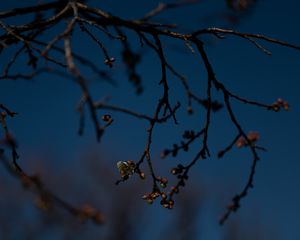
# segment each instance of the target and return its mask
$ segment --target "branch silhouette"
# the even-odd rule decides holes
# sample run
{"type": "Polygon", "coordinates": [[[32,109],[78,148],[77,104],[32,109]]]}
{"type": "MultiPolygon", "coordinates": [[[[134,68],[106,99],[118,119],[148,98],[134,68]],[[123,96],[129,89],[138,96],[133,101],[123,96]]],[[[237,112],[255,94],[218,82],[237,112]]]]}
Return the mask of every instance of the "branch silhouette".
{"type": "MultiPolygon", "coordinates": [[[[161,4],[143,17],[133,20],[129,20],[116,16],[101,9],[92,7],[83,1],[58,1],[0,12],[0,27],[2,31],[0,37],[0,51],[7,49],[13,49],[12,57],[6,60],[1,80],[14,80],[21,79],[30,80],[42,73],[56,74],[72,79],[79,85],[82,95],[77,108],[80,120],[78,132],[82,136],[86,124],[85,115],[85,107],[89,112],[91,121],[94,127],[97,141],[102,140],[107,130],[112,127],[114,119],[108,114],[104,114],[100,119],[99,112],[111,111],[125,114],[133,118],[149,122],[145,137],[146,141],[144,149],[135,151],[141,152],[139,160],[124,160],[119,164],[120,178],[117,183],[125,182],[132,174],[138,174],[142,180],[149,175],[153,187],[143,197],[148,203],[152,203],[155,199],[160,199],[160,204],[165,208],[170,209],[174,207],[175,197],[186,184],[191,170],[201,160],[214,157],[211,150],[215,146],[209,146],[208,139],[214,137],[210,134],[213,112],[225,110],[237,132],[229,145],[218,153],[216,157],[222,157],[237,144],[243,142],[240,146],[247,147],[252,157],[252,162],[248,179],[240,192],[233,197],[232,201],[221,218],[219,223],[223,224],[233,212],[237,211],[242,201],[253,187],[256,168],[259,159],[258,150],[265,149],[256,145],[256,139],[242,127],[232,106],[233,101],[244,103],[270,111],[288,110],[289,106],[287,102],[279,98],[274,103],[268,104],[252,100],[234,93],[223,83],[217,79],[213,65],[206,51],[206,44],[202,37],[209,35],[225,41],[227,35],[246,40],[264,53],[271,55],[271,52],[264,47],[263,43],[270,43],[300,51],[300,46],[260,34],[246,33],[224,28],[210,28],[198,29],[189,33],[183,33],[176,30],[176,25],[153,22],[154,17],[167,9],[180,7],[187,4],[193,4],[199,1],[182,1],[171,4],[161,4]],[[76,36],[82,34],[98,47],[103,56],[103,63],[109,68],[115,68],[116,57],[110,56],[110,46],[106,45],[106,41],[117,41],[121,47],[121,59],[126,67],[129,82],[133,85],[136,94],[143,94],[143,73],[138,73],[141,55],[132,48],[133,44],[128,36],[129,32],[134,34],[141,44],[141,48],[145,48],[150,51],[156,56],[160,66],[161,75],[157,82],[160,87],[160,97],[153,100],[155,106],[150,114],[140,113],[123,106],[110,104],[105,101],[98,101],[92,96],[88,81],[88,77],[83,74],[82,67],[87,67],[107,82],[115,85],[115,81],[110,75],[108,71],[103,69],[83,54],[77,53],[73,43],[76,36]],[[153,135],[158,124],[172,123],[175,129],[180,121],[177,114],[179,110],[183,105],[181,100],[173,101],[172,94],[169,90],[172,84],[170,80],[169,73],[173,74],[181,83],[181,91],[185,94],[187,101],[186,109],[188,114],[193,114],[192,102],[203,108],[205,112],[205,120],[203,125],[199,127],[200,131],[194,129],[185,131],[179,144],[174,144],[172,148],[166,148],[160,157],[165,158],[170,155],[175,157],[179,151],[188,152],[196,144],[197,152],[187,165],[180,164],[170,168],[171,174],[177,176],[178,181],[168,188],[169,178],[159,176],[153,156],[153,135]],[[195,92],[187,78],[181,74],[179,69],[171,65],[168,59],[165,42],[173,38],[186,46],[198,57],[199,65],[205,66],[207,78],[205,84],[206,90],[205,97],[195,92]],[[13,67],[22,54],[28,58],[27,66],[31,69],[31,73],[17,72],[12,72],[13,67]],[[7,23],[9,18],[16,18],[36,14],[34,21],[13,25],[7,23]],[[215,100],[213,96],[215,91],[224,98],[222,102],[215,100]],[[51,39],[46,33],[51,30],[57,34],[51,39]],[[148,174],[141,170],[145,164],[148,174]],[[45,60],[45,64],[41,64],[41,60],[45,60]],[[60,31],[63,24],[65,29],[60,31]]],[[[16,114],[1,104],[1,123],[4,129],[5,141],[12,153],[12,166],[1,150],[1,159],[7,170],[31,187],[46,202],[55,203],[64,208],[74,215],[90,218],[97,222],[102,222],[102,216],[100,212],[76,208],[45,189],[39,178],[27,175],[18,164],[17,146],[7,127],[6,116],[12,117],[16,114]]],[[[247,9],[249,5],[238,6],[239,9],[247,9]]],[[[230,7],[235,7],[230,3],[230,7]]]]}

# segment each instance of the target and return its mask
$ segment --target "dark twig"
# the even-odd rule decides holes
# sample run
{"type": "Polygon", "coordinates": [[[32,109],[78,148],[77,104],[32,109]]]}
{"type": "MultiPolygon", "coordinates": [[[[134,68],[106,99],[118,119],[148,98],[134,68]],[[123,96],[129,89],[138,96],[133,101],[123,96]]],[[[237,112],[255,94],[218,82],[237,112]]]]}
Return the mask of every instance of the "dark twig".
{"type": "Polygon", "coordinates": [[[0,19],[5,18],[18,16],[16,15],[22,15],[39,12],[40,11],[48,11],[50,10],[58,7],[61,6],[61,1],[57,1],[49,3],[48,3],[32,6],[21,8],[16,8],[8,11],[0,12],[0,19]]]}
{"type": "Polygon", "coordinates": [[[238,130],[240,132],[241,136],[243,136],[250,148],[251,152],[253,156],[252,164],[249,176],[246,184],[240,193],[235,196],[232,200],[232,205],[230,205],[225,213],[221,218],[220,220],[220,224],[225,224],[223,223],[227,220],[231,213],[236,211],[240,206],[240,201],[247,195],[249,190],[254,187],[253,186],[253,182],[256,169],[257,162],[259,159],[255,147],[249,139],[246,133],[245,133],[240,125],[237,120],[232,110],[230,103],[228,94],[224,93],[223,91],[224,96],[224,100],[226,105],[226,107],[230,116],[231,120],[238,130]]]}
{"type": "Polygon", "coordinates": [[[229,152],[240,137],[241,136],[239,133],[227,147],[223,149],[218,152],[218,158],[220,158],[224,156],[227,152],[229,152]]]}
{"type": "MultiPolygon", "coordinates": [[[[292,48],[298,50],[300,50],[300,46],[294,45],[287,42],[276,39],[259,34],[255,34],[243,33],[236,31],[228,29],[214,28],[209,28],[205,29],[199,30],[193,33],[193,36],[198,36],[198,35],[214,33],[219,33],[237,36],[243,38],[248,39],[246,40],[253,39],[260,39],[269,42],[281,45],[287,47],[292,48]]],[[[250,41],[253,43],[256,43],[252,41],[250,41]]]]}
{"type": "Polygon", "coordinates": [[[64,41],[65,43],[65,55],[68,67],[70,71],[76,78],[83,92],[83,94],[86,99],[95,128],[96,132],[97,140],[100,141],[102,135],[104,130],[101,127],[99,122],[97,116],[93,101],[91,97],[85,80],[82,76],[79,71],[76,67],[73,60],[71,48],[70,41],[69,37],[66,37],[64,41]]]}

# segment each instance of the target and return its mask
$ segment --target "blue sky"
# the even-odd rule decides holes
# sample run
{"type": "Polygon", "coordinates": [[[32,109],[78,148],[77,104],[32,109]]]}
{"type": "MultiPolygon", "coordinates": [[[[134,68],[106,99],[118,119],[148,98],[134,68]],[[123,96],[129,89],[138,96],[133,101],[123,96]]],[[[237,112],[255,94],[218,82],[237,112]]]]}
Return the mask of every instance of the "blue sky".
{"type": "MultiPolygon", "coordinates": [[[[276,113],[237,103],[233,104],[234,110],[246,131],[254,130],[260,132],[261,138],[260,144],[268,149],[268,153],[262,153],[254,183],[255,187],[246,199],[238,213],[231,220],[246,224],[258,223],[274,232],[279,239],[300,239],[298,221],[300,210],[300,169],[298,144],[300,113],[299,101],[300,79],[300,52],[273,44],[261,42],[273,55],[267,56],[243,39],[229,37],[224,40],[206,38],[206,49],[219,81],[225,84],[233,92],[247,98],[271,104],[279,97],[288,101],[291,107],[289,111],[276,113]]],[[[74,164],[73,171],[80,171],[80,157],[91,150],[104,157],[113,172],[118,160],[137,159],[144,149],[147,125],[123,115],[113,114],[115,122],[106,132],[100,145],[96,142],[92,124],[87,118],[87,127],[83,137],[77,136],[78,116],[75,109],[81,95],[78,86],[71,81],[48,75],[43,75],[31,81],[0,81],[0,101],[19,113],[9,124],[19,143],[20,154],[26,159],[33,155],[51,155],[55,160],[52,164],[64,171],[70,164],[74,164]]],[[[219,239],[220,232],[226,231],[226,225],[221,228],[217,225],[217,219],[234,194],[240,190],[247,178],[251,163],[250,155],[244,150],[235,150],[220,160],[215,157],[218,150],[226,145],[235,136],[235,132],[224,110],[212,115],[212,125],[209,140],[213,154],[212,158],[199,163],[192,172],[190,182],[200,182],[207,191],[204,218],[195,224],[204,224],[206,227],[201,239],[219,239]]],[[[98,79],[91,81],[90,88],[95,99],[100,99],[105,96],[111,96],[111,102],[147,113],[151,115],[161,90],[157,84],[160,78],[158,60],[149,50],[145,50],[142,62],[137,71],[143,76],[145,91],[143,96],[135,96],[132,88],[125,78],[124,67],[118,58],[112,73],[119,86],[116,88],[98,79]]],[[[260,33],[295,44],[300,46],[300,34],[298,30],[300,2],[295,0],[282,1],[276,0],[258,1],[255,8],[237,24],[233,28],[242,32],[260,33]]],[[[171,23],[179,23],[179,30],[186,31],[209,27],[231,27],[222,17],[214,18],[224,7],[223,1],[214,0],[175,10],[171,10],[157,17],[158,21],[162,20],[171,23]]],[[[200,57],[191,53],[181,42],[162,40],[166,48],[166,56],[180,71],[190,79],[193,87],[204,94],[201,84],[206,82],[204,69],[200,57]]],[[[199,108],[197,113],[191,118],[187,117],[181,108],[178,128],[168,123],[164,129],[161,125],[154,134],[153,154],[156,166],[167,169],[178,163],[161,162],[158,157],[161,150],[180,140],[180,134],[186,129],[200,129],[203,119],[203,111],[199,108]]],[[[110,1],[106,0],[94,5],[119,16],[133,19],[157,5],[158,1],[110,1]]],[[[103,64],[101,52],[87,44],[81,44],[86,38],[78,38],[75,43],[76,48],[97,63],[103,64]]],[[[172,82],[170,92],[173,102],[185,98],[176,80],[169,75],[172,82]]],[[[150,207],[151,217],[159,216],[163,219],[172,218],[172,212],[166,212],[155,205],[150,207]]],[[[19,1],[6,1],[1,4],[1,11],[26,3],[19,1]]],[[[112,54],[116,54],[117,43],[113,43],[108,47],[112,54]]],[[[192,154],[178,156],[184,161],[192,160],[192,154]]],[[[5,62],[8,52],[0,57],[1,67],[5,62]]],[[[133,47],[138,49],[138,40],[131,37],[133,47]]],[[[23,69],[25,64],[20,61],[14,70],[23,69]]],[[[221,95],[214,91],[215,99],[221,99],[221,95]]],[[[150,232],[158,227],[154,224],[150,232]]],[[[92,75],[88,72],[83,70],[83,74],[92,75]]],[[[164,226],[159,220],[157,225],[164,226]]],[[[26,167],[26,161],[21,163],[26,167]]],[[[120,188],[126,189],[126,184],[120,188]]],[[[142,201],[137,197],[136,201],[142,201]]]]}

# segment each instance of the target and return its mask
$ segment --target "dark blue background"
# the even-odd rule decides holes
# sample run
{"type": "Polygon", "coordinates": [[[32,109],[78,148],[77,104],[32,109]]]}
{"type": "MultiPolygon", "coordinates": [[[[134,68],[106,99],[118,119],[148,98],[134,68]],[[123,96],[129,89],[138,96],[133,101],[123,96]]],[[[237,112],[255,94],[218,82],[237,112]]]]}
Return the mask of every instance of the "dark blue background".
{"type": "MultiPolygon", "coordinates": [[[[242,203],[242,208],[229,221],[236,221],[247,229],[254,231],[260,227],[267,229],[279,239],[299,239],[300,187],[298,138],[300,114],[299,101],[300,52],[273,44],[260,42],[274,54],[270,58],[245,40],[227,36],[226,40],[207,39],[206,49],[218,79],[233,92],[250,99],[272,104],[279,96],[288,101],[291,107],[289,111],[276,113],[237,103],[233,104],[235,113],[246,131],[259,131],[261,135],[260,144],[268,149],[268,153],[262,153],[255,178],[255,187],[242,203]]],[[[86,130],[83,137],[77,136],[78,118],[75,108],[81,96],[79,87],[72,81],[45,74],[36,78],[32,81],[0,81],[0,101],[19,113],[9,124],[19,142],[20,162],[24,167],[36,164],[27,160],[33,156],[52,165],[48,173],[51,177],[51,171],[71,171],[76,173],[81,171],[82,157],[92,152],[108,163],[108,167],[118,175],[115,165],[118,160],[138,159],[145,146],[147,124],[120,114],[112,114],[115,120],[112,126],[106,131],[101,144],[96,143],[92,124],[88,117],[86,130]]],[[[234,194],[241,189],[250,170],[251,158],[247,150],[235,150],[220,160],[215,157],[218,150],[230,142],[236,132],[224,110],[213,115],[209,141],[214,156],[210,159],[198,163],[193,172],[185,192],[192,191],[199,195],[205,193],[206,202],[202,209],[203,215],[194,223],[202,226],[201,233],[196,233],[203,239],[219,239],[220,234],[229,226],[218,228],[217,219],[234,194]],[[197,182],[198,188],[191,182],[197,182]]],[[[167,12],[158,16],[157,20],[179,24],[181,32],[214,26],[219,27],[232,27],[242,32],[260,33],[295,44],[300,45],[299,16],[300,2],[295,0],[284,1],[274,0],[258,1],[254,9],[237,24],[231,25],[220,15],[225,8],[225,1],[204,1],[198,4],[167,12]]],[[[160,76],[159,60],[150,50],[145,50],[142,62],[137,71],[142,74],[145,93],[141,96],[135,96],[133,88],[127,81],[124,67],[118,57],[112,73],[119,86],[115,88],[100,80],[94,78],[90,85],[94,99],[98,100],[105,96],[111,96],[111,102],[152,115],[157,100],[162,91],[158,84],[160,76]]],[[[169,169],[181,161],[191,161],[193,154],[180,155],[178,161],[170,159],[158,164],[160,151],[178,141],[184,129],[200,129],[203,122],[203,111],[200,107],[192,118],[184,114],[184,105],[179,113],[179,124],[178,129],[171,124],[158,127],[154,134],[153,155],[155,159],[155,168],[169,169]]],[[[167,58],[185,75],[189,77],[193,87],[204,96],[205,90],[201,84],[206,82],[205,73],[200,57],[191,53],[182,43],[163,38],[167,58]]],[[[158,1],[110,1],[106,0],[93,4],[116,15],[131,19],[140,17],[150,9],[157,5],[158,1]]],[[[164,227],[163,223],[172,217],[173,211],[165,211],[155,204],[148,209],[148,231],[140,233],[144,239],[153,239],[164,227]]],[[[75,49],[105,68],[100,50],[93,48],[86,38],[77,38],[74,43],[75,49]]],[[[184,94],[177,80],[170,74],[171,93],[173,104],[179,98],[185,104],[184,94]]],[[[3,1],[0,5],[2,10],[36,3],[33,1],[3,1]]],[[[113,47],[118,46],[116,42],[107,46],[113,56],[119,51],[113,47]]],[[[129,191],[134,183],[129,183],[119,187],[124,191],[129,191]]],[[[138,40],[132,36],[132,47],[138,49],[138,40]]],[[[6,62],[7,53],[2,53],[1,66],[6,62]]],[[[14,67],[15,71],[24,69],[21,62],[14,67]]],[[[84,74],[93,77],[90,72],[82,70],[84,74]]],[[[222,98],[217,92],[213,94],[218,99],[222,98]]],[[[159,174],[166,175],[168,173],[158,170],[159,174]]],[[[84,174],[77,173],[84,179],[84,174]]],[[[138,194],[135,200],[140,201],[138,194]]],[[[99,116],[107,112],[99,112],[99,116]]],[[[82,190],[86,187],[82,182],[82,190]]],[[[43,166],[43,162],[36,163],[43,166]]],[[[194,211],[198,211],[197,204],[194,211]]]]}

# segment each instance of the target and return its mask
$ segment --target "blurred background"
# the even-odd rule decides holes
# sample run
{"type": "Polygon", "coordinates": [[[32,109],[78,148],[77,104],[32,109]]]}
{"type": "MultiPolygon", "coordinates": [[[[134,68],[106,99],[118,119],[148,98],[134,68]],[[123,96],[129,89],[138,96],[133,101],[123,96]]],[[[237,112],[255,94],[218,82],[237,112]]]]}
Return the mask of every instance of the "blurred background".
{"type": "MultiPolygon", "coordinates": [[[[126,183],[115,186],[115,181],[120,177],[116,165],[117,161],[138,160],[145,148],[147,123],[132,118],[126,115],[102,110],[98,112],[100,118],[104,114],[111,114],[115,121],[105,132],[100,144],[96,142],[95,132],[88,113],[84,135],[78,136],[79,115],[76,109],[81,97],[81,90],[73,80],[50,74],[42,74],[31,80],[0,80],[0,102],[19,114],[7,123],[17,140],[21,166],[30,174],[38,174],[49,190],[75,205],[91,204],[105,215],[105,223],[99,226],[90,221],[84,224],[58,207],[50,211],[38,209],[36,195],[25,190],[17,179],[8,174],[5,168],[0,167],[0,239],[225,239],[300,239],[298,216],[300,212],[300,168],[298,146],[300,112],[299,101],[300,52],[273,44],[259,42],[273,53],[270,57],[245,40],[229,36],[222,40],[207,36],[203,40],[217,77],[229,90],[243,97],[271,104],[280,96],[290,104],[290,110],[276,113],[233,102],[233,107],[239,121],[246,131],[258,131],[261,137],[258,143],[269,151],[260,153],[261,160],[258,165],[254,183],[254,188],[242,202],[242,206],[237,213],[232,215],[224,226],[218,226],[218,220],[233,196],[242,189],[250,172],[251,158],[248,149],[234,149],[222,159],[217,159],[217,152],[229,144],[237,134],[225,110],[213,114],[209,140],[212,157],[199,163],[193,168],[187,185],[175,199],[175,207],[172,211],[164,209],[157,203],[148,206],[140,197],[152,189],[150,178],[142,181],[133,175],[126,183]]],[[[207,1],[203,0],[198,3],[166,11],[152,19],[158,22],[178,24],[178,31],[187,32],[208,27],[222,27],[250,33],[260,33],[300,46],[300,34],[298,30],[300,2],[295,0],[282,1],[276,0],[256,1],[244,10],[228,7],[226,1],[217,0],[207,1]]],[[[85,56],[108,72],[115,83],[107,82],[80,65],[80,69],[87,78],[92,95],[96,101],[109,97],[109,103],[152,115],[157,101],[161,94],[159,62],[156,55],[146,47],[142,48],[137,37],[132,32],[127,32],[132,49],[141,54],[142,59],[136,70],[142,76],[143,94],[136,95],[132,84],[128,82],[125,66],[120,59],[120,45],[118,41],[109,41],[105,35],[101,36],[110,53],[117,60],[111,70],[103,62],[102,51],[77,29],[73,35],[73,45],[76,52],[85,56]]],[[[172,185],[177,180],[168,173],[170,169],[180,163],[185,164],[192,160],[201,143],[195,142],[190,152],[180,154],[175,158],[160,159],[160,152],[179,142],[184,130],[200,130],[204,122],[204,110],[194,104],[194,115],[187,115],[185,94],[178,80],[169,73],[171,102],[175,104],[179,100],[183,104],[178,113],[179,125],[175,126],[172,122],[157,127],[154,132],[152,151],[155,169],[159,175],[167,177],[172,185]]],[[[205,97],[206,73],[199,56],[192,53],[182,42],[162,38],[166,57],[179,72],[186,76],[199,95],[205,97]]],[[[160,1],[89,1],[91,6],[98,7],[117,16],[130,19],[141,18],[160,1]]],[[[0,11],[37,4],[34,0],[22,1],[12,0],[0,2],[0,11]]],[[[12,67],[12,72],[30,72],[25,55],[12,67]]],[[[0,56],[1,66],[5,65],[15,49],[3,50],[0,56]]],[[[9,18],[5,23],[10,24],[31,21],[28,16],[17,18],[9,18]]],[[[52,30],[42,38],[52,39],[56,32],[52,30]]],[[[222,102],[222,96],[214,91],[214,99],[222,102]]],[[[146,164],[141,168],[148,174],[146,164]]],[[[63,25],[56,28],[62,31],[63,25]]]]}

